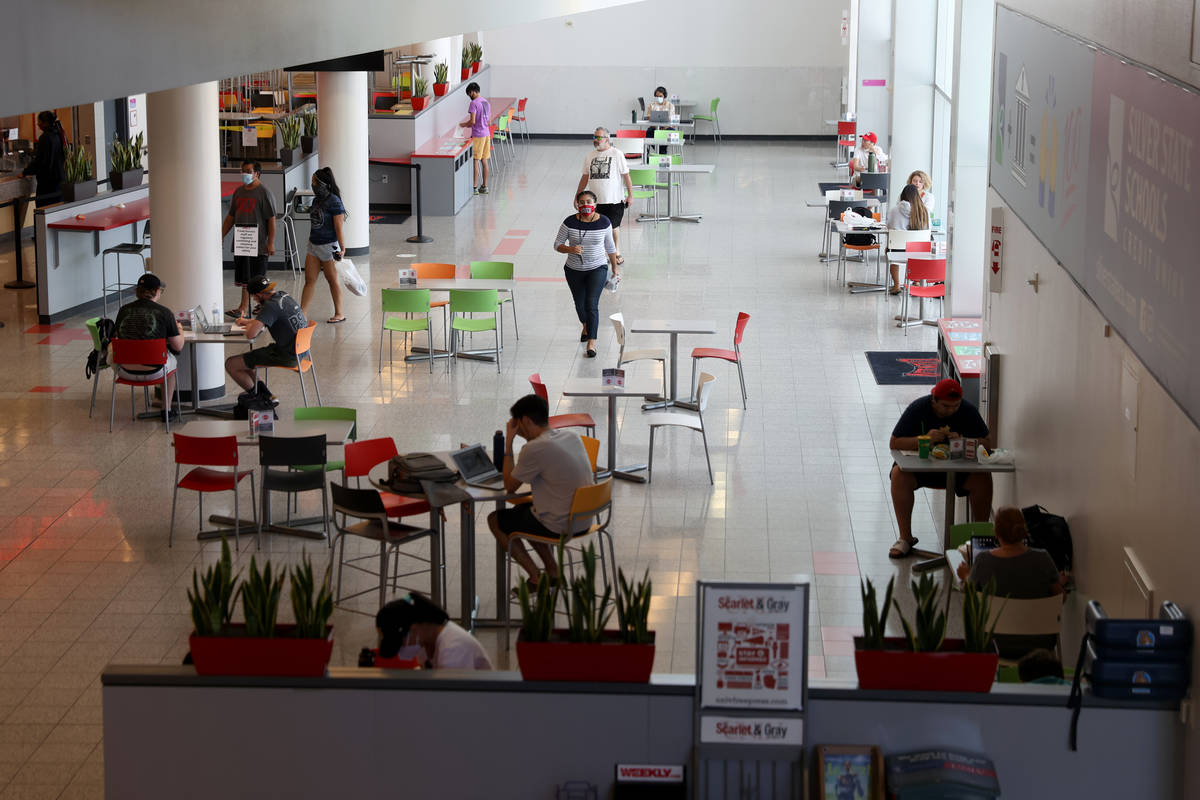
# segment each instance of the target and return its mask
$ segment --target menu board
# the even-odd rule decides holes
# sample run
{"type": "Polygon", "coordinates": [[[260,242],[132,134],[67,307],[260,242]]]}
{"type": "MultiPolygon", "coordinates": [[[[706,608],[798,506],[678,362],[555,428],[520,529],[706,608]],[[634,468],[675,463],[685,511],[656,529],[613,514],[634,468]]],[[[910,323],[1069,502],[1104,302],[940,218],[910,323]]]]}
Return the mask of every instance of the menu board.
{"type": "Polygon", "coordinates": [[[732,708],[778,711],[803,711],[806,686],[807,584],[737,584],[701,583],[700,656],[700,706],[708,708],[732,708]]]}

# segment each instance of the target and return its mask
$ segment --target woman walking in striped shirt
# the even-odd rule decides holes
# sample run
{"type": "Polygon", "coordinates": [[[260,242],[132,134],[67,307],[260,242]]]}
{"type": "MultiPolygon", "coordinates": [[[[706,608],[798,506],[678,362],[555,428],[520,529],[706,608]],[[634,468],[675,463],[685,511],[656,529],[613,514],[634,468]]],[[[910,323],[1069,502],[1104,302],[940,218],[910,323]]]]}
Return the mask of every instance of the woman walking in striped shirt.
{"type": "Polygon", "coordinates": [[[567,218],[560,226],[554,244],[557,251],[567,255],[564,272],[575,303],[578,318],[583,327],[580,342],[587,342],[586,356],[593,359],[596,355],[595,345],[599,324],[599,301],[607,279],[607,265],[611,265],[613,277],[620,276],[611,224],[608,218],[596,212],[596,197],[591,191],[585,190],[576,194],[575,203],[578,213],[567,218]]]}

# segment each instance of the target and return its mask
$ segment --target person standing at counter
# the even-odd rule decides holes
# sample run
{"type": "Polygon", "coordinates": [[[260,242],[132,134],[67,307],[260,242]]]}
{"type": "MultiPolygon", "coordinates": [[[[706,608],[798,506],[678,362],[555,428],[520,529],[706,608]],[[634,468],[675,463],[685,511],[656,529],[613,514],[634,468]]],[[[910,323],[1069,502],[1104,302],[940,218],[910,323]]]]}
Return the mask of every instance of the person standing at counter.
{"type": "Polygon", "coordinates": [[[249,295],[246,289],[248,281],[252,278],[266,275],[268,258],[274,254],[275,222],[275,204],[273,196],[260,180],[261,164],[255,160],[243,161],[241,176],[243,185],[235,189],[231,199],[229,211],[223,222],[222,239],[235,227],[255,230],[255,240],[250,249],[253,255],[247,253],[239,254],[239,244],[235,236],[233,260],[235,285],[242,288],[239,306],[234,310],[227,311],[227,316],[235,319],[247,316],[249,309],[249,295]]]}
{"type": "Polygon", "coordinates": [[[376,614],[376,626],[379,638],[378,649],[380,658],[395,658],[402,647],[416,645],[422,649],[422,662],[426,668],[443,669],[492,670],[493,666],[480,643],[467,631],[452,621],[446,611],[417,592],[410,592],[405,598],[387,603],[376,614]]]}
{"type": "Polygon", "coordinates": [[[580,179],[576,189],[576,196],[586,188],[596,199],[596,210],[611,222],[613,243],[616,248],[615,263],[619,266],[625,262],[620,253],[619,231],[625,210],[633,201],[633,188],[626,159],[621,151],[611,145],[609,130],[600,126],[594,130],[593,140],[594,148],[585,158],[580,179]]]}
{"type": "Polygon", "coordinates": [[[23,170],[23,175],[27,177],[32,176],[36,178],[35,205],[39,208],[62,201],[61,184],[65,182],[65,153],[67,142],[65,132],[54,111],[46,110],[39,113],[37,117],[37,126],[42,132],[38,140],[34,160],[23,170]]]}
{"type": "Polygon", "coordinates": [[[488,161],[491,156],[491,133],[490,128],[491,110],[489,101],[481,96],[481,91],[477,82],[471,82],[465,91],[470,99],[467,119],[460,123],[460,127],[469,128],[472,140],[475,169],[473,173],[474,178],[475,194],[488,194],[487,182],[489,175],[488,161]]]}
{"type": "Polygon", "coordinates": [[[344,249],[343,223],[347,213],[340,196],[340,191],[330,167],[323,167],[315,171],[311,184],[315,197],[310,213],[310,231],[305,266],[305,283],[302,290],[300,307],[306,315],[314,293],[319,273],[323,273],[329,286],[335,313],[327,321],[330,325],[345,321],[341,306],[342,295],[334,262],[342,260],[344,249]]]}

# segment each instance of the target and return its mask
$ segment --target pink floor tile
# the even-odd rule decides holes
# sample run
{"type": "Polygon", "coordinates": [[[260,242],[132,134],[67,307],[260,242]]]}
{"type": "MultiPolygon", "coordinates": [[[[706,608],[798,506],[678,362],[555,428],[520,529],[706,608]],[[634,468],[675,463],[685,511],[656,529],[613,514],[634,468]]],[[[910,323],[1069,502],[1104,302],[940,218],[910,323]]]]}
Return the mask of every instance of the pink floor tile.
{"type": "Polygon", "coordinates": [[[513,237],[524,237],[530,235],[530,230],[511,229],[506,232],[506,236],[513,237]]]}
{"type": "Polygon", "coordinates": [[[516,255],[525,242],[525,240],[520,238],[504,238],[493,251],[493,255],[500,255],[509,256],[516,255]]]}
{"type": "Polygon", "coordinates": [[[859,567],[856,553],[850,552],[814,551],[813,556],[814,572],[818,574],[833,575],[859,575],[859,567]]]}
{"type": "Polygon", "coordinates": [[[85,329],[63,329],[54,331],[36,343],[43,345],[62,345],[77,341],[91,341],[91,334],[85,329]]]}
{"type": "Polygon", "coordinates": [[[854,645],[853,641],[826,641],[822,643],[824,656],[853,656],[854,652],[854,645]]]}
{"type": "Polygon", "coordinates": [[[809,678],[825,678],[825,666],[823,656],[809,656],[809,664],[808,666],[809,678]]]}
{"type": "Polygon", "coordinates": [[[63,392],[68,388],[65,386],[36,386],[28,390],[32,393],[59,393],[63,392]]]}
{"type": "Polygon", "coordinates": [[[862,635],[862,628],[853,626],[821,626],[821,637],[823,642],[852,641],[854,637],[862,635]]]}
{"type": "Polygon", "coordinates": [[[31,326],[23,332],[27,334],[43,334],[50,333],[58,329],[63,327],[63,323],[54,323],[56,324],[44,325],[39,324],[31,326]]]}

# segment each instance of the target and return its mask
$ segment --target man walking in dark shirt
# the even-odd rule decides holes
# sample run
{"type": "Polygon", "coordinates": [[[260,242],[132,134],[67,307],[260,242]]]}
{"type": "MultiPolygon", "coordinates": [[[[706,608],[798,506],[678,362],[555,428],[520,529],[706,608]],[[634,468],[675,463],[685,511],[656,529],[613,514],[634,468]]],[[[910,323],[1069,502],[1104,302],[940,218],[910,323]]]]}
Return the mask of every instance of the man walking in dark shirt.
{"type": "Polygon", "coordinates": [[[309,324],[298,303],[283,291],[276,291],[276,283],[268,281],[266,277],[256,276],[248,280],[247,291],[260,306],[255,319],[239,318],[235,324],[245,328],[246,339],[253,339],[266,328],[274,340],[268,346],[232,356],[226,360],[226,372],[246,392],[257,392],[260,397],[272,398],[264,382],[256,380],[256,367],[297,367],[295,344],[297,332],[309,324]]]}

